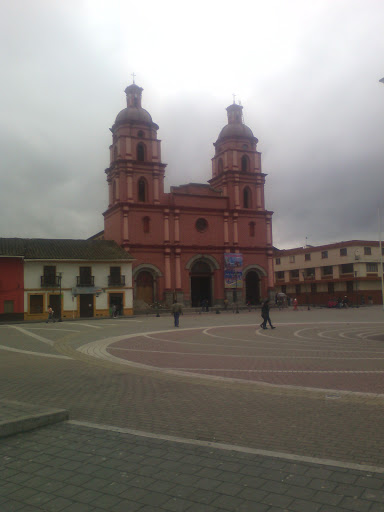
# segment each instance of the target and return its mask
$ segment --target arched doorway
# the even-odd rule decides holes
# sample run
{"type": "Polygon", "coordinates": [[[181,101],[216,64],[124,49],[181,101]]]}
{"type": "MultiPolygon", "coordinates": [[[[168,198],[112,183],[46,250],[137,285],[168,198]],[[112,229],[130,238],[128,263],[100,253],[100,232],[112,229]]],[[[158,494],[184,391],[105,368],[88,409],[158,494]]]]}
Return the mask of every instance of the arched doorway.
{"type": "Polygon", "coordinates": [[[258,272],[254,270],[252,270],[247,273],[245,281],[246,291],[246,301],[252,304],[256,304],[260,303],[260,278],[258,272]]]}
{"type": "Polygon", "coordinates": [[[195,262],[191,268],[190,277],[191,275],[191,293],[192,307],[200,307],[203,300],[207,300],[210,307],[212,304],[211,285],[212,277],[212,273],[211,268],[209,264],[200,260],[195,262]]]}
{"type": "Polygon", "coordinates": [[[149,304],[153,304],[154,300],[154,279],[152,273],[144,270],[139,272],[136,279],[136,299],[141,300],[149,304]]]}

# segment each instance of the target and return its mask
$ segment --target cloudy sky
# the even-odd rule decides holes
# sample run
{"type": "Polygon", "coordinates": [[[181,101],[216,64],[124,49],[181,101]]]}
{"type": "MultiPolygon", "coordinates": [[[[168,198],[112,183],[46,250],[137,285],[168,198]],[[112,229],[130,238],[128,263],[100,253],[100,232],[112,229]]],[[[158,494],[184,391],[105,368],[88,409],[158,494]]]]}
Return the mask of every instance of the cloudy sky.
{"type": "Polygon", "coordinates": [[[206,182],[211,176],[212,144],[227,121],[225,108],[231,103],[233,92],[244,107],[244,120],[258,139],[267,176],[266,193],[267,208],[274,211],[274,245],[283,248],[305,245],[306,236],[310,245],[353,239],[378,239],[377,209],[384,206],[384,85],[378,82],[384,75],[383,0],[241,0],[234,2],[223,0],[184,2],[177,0],[64,0],[0,0],[1,113],[0,120],[0,237],[22,237],[86,238],[103,229],[102,213],[108,204],[104,170],[109,162],[110,129],[118,112],[126,106],[124,90],[136,73],[136,83],[144,88],[143,104],[159,127],[163,161],[167,164],[166,187],[187,182],[206,182]]]}

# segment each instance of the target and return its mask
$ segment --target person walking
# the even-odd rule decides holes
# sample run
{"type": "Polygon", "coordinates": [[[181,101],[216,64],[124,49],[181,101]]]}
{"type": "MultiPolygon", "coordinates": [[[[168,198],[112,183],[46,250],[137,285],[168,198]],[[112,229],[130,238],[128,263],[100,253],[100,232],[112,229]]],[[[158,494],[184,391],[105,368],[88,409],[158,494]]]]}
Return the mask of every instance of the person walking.
{"type": "Polygon", "coordinates": [[[271,328],[271,329],[275,329],[275,328],[272,324],[270,317],[269,310],[269,299],[267,299],[263,302],[261,310],[261,315],[263,319],[263,322],[259,326],[263,329],[267,329],[267,323],[268,321],[271,328]]]}
{"type": "Polygon", "coordinates": [[[52,320],[54,324],[55,322],[55,320],[53,314],[54,316],[54,312],[50,304],[48,307],[48,317],[46,323],[49,323],[50,320],[52,320]]]}
{"type": "Polygon", "coordinates": [[[174,325],[175,327],[179,327],[179,320],[180,314],[183,314],[183,308],[182,304],[177,302],[175,300],[171,308],[171,311],[174,317],[174,325]]]}
{"type": "Polygon", "coordinates": [[[293,311],[297,311],[298,309],[297,310],[298,306],[298,303],[297,298],[294,298],[293,303],[293,311]]]}

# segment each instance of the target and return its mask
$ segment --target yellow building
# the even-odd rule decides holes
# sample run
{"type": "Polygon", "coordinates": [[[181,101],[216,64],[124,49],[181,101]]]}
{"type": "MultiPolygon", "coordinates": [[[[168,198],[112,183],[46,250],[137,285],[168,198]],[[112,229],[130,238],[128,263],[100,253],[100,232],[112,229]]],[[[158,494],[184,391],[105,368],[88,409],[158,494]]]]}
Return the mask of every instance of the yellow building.
{"type": "Polygon", "coordinates": [[[347,297],[351,305],[382,304],[380,268],[381,268],[381,257],[379,242],[371,241],[352,240],[348,241],[319,246],[310,246],[285,250],[274,250],[274,270],[275,288],[277,293],[285,293],[292,299],[297,298],[299,304],[309,303],[319,305],[327,305],[329,300],[347,297]]]}

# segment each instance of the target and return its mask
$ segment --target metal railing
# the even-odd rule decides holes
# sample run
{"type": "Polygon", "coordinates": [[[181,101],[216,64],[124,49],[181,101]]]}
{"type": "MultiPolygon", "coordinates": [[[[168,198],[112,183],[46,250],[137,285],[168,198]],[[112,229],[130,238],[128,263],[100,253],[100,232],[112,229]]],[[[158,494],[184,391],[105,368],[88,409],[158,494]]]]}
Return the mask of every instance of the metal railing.
{"type": "Polygon", "coordinates": [[[108,275],[108,286],[125,286],[125,275],[115,276],[108,275]]]}

